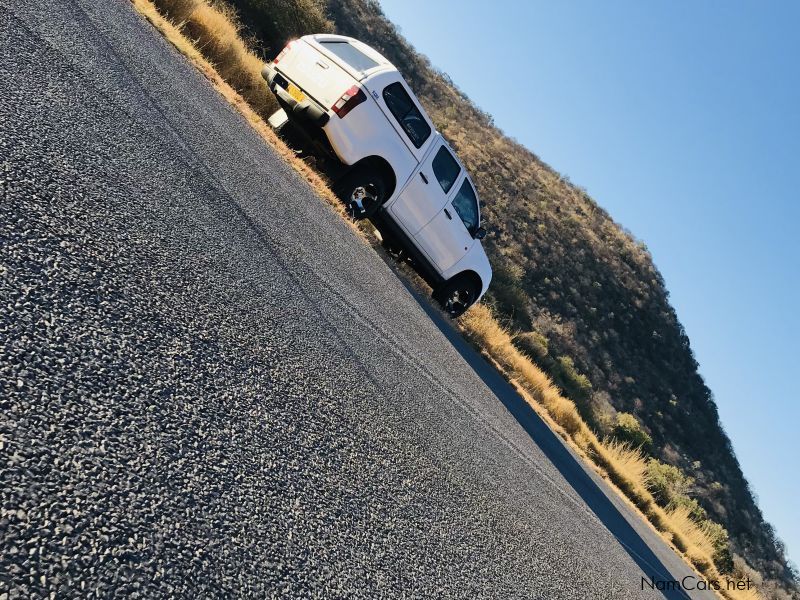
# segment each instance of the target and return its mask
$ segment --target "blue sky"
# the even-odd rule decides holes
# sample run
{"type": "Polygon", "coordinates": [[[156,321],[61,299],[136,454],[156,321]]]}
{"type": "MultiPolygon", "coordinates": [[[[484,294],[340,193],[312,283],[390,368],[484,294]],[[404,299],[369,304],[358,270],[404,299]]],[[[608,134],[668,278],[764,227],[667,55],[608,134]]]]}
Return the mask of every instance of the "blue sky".
{"type": "Polygon", "coordinates": [[[800,367],[796,365],[800,322],[800,257],[798,242],[800,207],[800,44],[798,3],[650,2],[557,2],[381,0],[382,8],[408,40],[485,110],[501,128],[588,192],[620,223],[646,243],[666,281],[673,304],[690,337],[702,373],[714,393],[724,426],[764,512],[788,547],[790,557],[800,563],[800,521],[795,514],[800,485],[797,475],[800,456],[800,367]]]}

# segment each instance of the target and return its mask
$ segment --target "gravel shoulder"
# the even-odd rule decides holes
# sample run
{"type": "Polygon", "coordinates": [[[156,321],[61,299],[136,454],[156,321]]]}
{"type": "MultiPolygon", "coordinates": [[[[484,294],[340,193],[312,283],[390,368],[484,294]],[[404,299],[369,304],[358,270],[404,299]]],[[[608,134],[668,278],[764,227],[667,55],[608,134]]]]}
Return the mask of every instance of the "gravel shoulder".
{"type": "Polygon", "coordinates": [[[0,0],[0,195],[0,533],[0,593],[10,597],[80,596],[340,598],[415,597],[591,599],[662,597],[640,586],[645,567],[678,573],[682,563],[625,515],[615,527],[591,484],[603,485],[572,462],[558,439],[547,436],[469,350],[403,284],[381,258],[273,152],[192,67],[122,0],[99,3],[83,0],[48,3],[0,0]],[[638,561],[629,541],[615,534],[624,523],[655,553],[651,561],[638,561]]]}

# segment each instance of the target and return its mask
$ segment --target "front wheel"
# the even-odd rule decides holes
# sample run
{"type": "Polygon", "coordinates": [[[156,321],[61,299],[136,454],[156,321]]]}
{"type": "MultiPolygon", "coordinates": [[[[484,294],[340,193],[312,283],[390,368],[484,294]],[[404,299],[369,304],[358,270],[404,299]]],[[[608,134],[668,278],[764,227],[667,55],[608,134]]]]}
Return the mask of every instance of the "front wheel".
{"type": "Polygon", "coordinates": [[[474,280],[468,277],[461,277],[457,276],[442,284],[440,288],[436,290],[434,297],[438,301],[442,308],[450,317],[455,319],[463,314],[476,300],[480,291],[479,286],[474,280]]]}
{"type": "Polygon", "coordinates": [[[336,185],[334,190],[337,196],[344,202],[351,217],[357,220],[372,218],[386,199],[386,185],[382,177],[373,170],[363,167],[357,167],[346,174],[336,185]]]}

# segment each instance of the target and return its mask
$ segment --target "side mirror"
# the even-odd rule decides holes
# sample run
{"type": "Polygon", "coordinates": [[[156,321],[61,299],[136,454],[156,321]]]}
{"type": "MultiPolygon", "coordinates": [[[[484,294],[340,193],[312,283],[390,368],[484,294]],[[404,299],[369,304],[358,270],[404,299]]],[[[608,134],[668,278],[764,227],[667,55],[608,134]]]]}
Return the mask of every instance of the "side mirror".
{"type": "Polygon", "coordinates": [[[479,227],[475,232],[473,236],[474,239],[480,240],[484,239],[487,233],[486,229],[482,227],[479,227]]]}

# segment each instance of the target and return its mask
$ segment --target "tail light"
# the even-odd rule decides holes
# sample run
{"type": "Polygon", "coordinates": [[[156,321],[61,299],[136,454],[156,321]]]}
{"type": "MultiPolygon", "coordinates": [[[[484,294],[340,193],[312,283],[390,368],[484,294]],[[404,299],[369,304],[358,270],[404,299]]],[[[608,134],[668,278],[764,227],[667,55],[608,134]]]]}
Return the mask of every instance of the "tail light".
{"type": "Polygon", "coordinates": [[[344,118],[351,110],[363,102],[367,99],[366,95],[362,89],[356,85],[354,85],[346,91],[332,107],[332,109],[340,118],[344,118]]]}
{"type": "Polygon", "coordinates": [[[273,61],[273,64],[277,64],[286,54],[291,48],[292,46],[295,42],[295,40],[290,40],[287,44],[273,61]]]}

